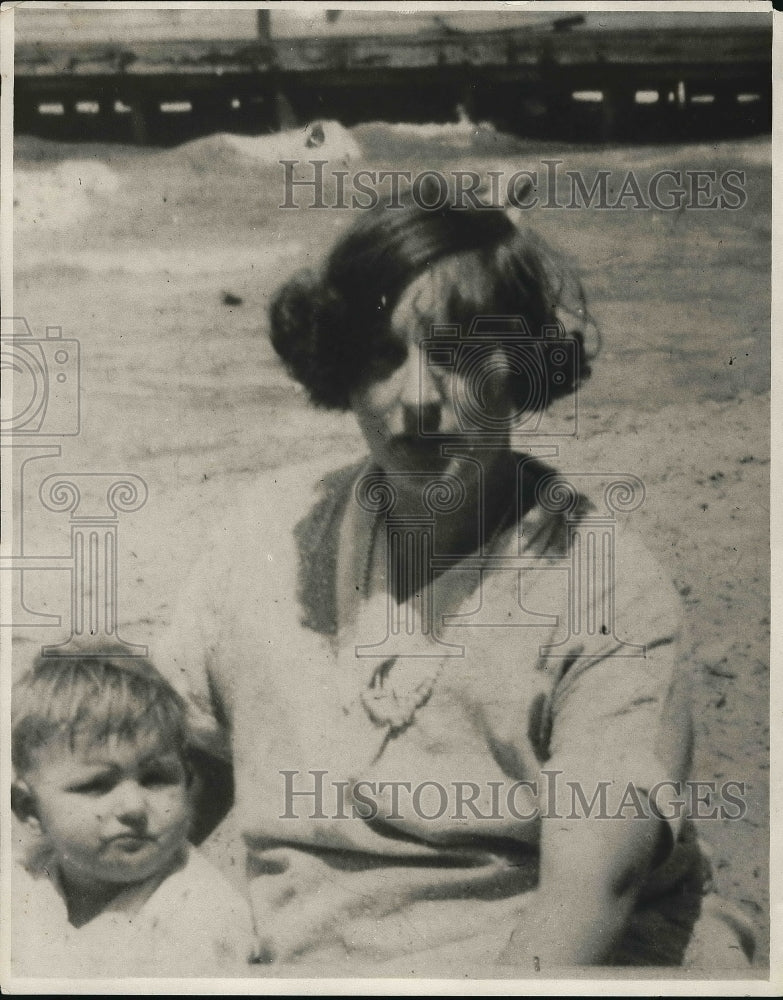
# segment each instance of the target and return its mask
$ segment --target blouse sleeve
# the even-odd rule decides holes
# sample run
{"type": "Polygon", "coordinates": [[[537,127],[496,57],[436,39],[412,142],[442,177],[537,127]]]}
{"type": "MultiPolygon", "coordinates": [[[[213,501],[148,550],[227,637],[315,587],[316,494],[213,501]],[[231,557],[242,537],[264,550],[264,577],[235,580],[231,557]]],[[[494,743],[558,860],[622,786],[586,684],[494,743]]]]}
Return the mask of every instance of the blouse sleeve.
{"type": "Polygon", "coordinates": [[[231,758],[226,710],[214,681],[212,671],[218,638],[218,629],[221,618],[221,596],[226,593],[229,563],[222,560],[219,566],[211,545],[196,563],[178,596],[171,624],[155,652],[155,664],[187,702],[189,737],[193,746],[211,756],[227,761],[231,758]]]}
{"type": "MultiPolygon", "coordinates": [[[[575,636],[561,662],[551,701],[550,759],[597,783],[607,781],[618,806],[630,785],[645,796],[671,824],[675,838],[679,830],[679,817],[672,805],[683,793],[674,786],[687,777],[691,751],[691,726],[688,678],[680,663],[681,613],[678,599],[663,570],[634,535],[618,530],[614,573],[604,593],[603,608],[614,607],[614,621],[602,622],[600,633],[581,641],[575,636]]],[[[588,801],[595,790],[586,789],[588,801]]],[[[626,800],[633,808],[633,797],[626,800]]]]}

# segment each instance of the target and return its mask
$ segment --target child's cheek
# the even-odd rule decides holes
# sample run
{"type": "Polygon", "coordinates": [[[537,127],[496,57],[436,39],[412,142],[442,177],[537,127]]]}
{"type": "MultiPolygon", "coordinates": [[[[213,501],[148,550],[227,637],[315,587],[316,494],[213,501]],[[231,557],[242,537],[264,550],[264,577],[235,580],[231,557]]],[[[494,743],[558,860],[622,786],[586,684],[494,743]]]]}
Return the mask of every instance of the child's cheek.
{"type": "Polygon", "coordinates": [[[192,789],[183,785],[169,790],[161,801],[161,806],[164,818],[170,822],[177,820],[185,823],[189,822],[192,813],[193,801],[192,789]]]}

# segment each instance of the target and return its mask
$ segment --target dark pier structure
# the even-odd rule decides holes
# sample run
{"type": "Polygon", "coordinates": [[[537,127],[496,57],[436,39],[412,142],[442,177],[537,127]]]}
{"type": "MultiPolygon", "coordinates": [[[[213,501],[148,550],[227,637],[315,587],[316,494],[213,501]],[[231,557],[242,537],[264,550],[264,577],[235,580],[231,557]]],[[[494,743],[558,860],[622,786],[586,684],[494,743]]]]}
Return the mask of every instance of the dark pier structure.
{"type": "Polygon", "coordinates": [[[49,138],[109,140],[166,146],[220,130],[258,134],[322,119],[336,119],[348,126],[365,121],[444,122],[467,116],[519,135],[568,139],[585,142],[638,141],[744,136],[771,129],[771,18],[739,18],[728,28],[708,21],[667,30],[642,26],[629,15],[628,27],[589,27],[581,15],[554,18],[547,23],[466,33],[448,28],[414,33],[272,37],[268,11],[259,11],[254,38],[209,40],[141,40],[120,44],[67,40],[17,43],[15,55],[15,129],[49,138]]]}

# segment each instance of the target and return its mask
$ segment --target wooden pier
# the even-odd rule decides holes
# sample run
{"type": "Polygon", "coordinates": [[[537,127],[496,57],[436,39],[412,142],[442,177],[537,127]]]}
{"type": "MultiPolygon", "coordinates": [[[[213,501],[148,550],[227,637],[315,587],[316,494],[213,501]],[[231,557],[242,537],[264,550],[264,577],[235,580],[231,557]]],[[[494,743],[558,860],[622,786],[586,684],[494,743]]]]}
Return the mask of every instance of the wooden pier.
{"type": "Polygon", "coordinates": [[[759,133],[771,128],[771,21],[760,17],[732,29],[708,24],[666,31],[641,27],[573,30],[578,18],[554,20],[550,25],[474,32],[422,31],[410,34],[272,38],[262,19],[254,37],[115,41],[49,40],[17,43],[15,58],[15,126],[18,131],[61,138],[99,138],[168,145],[217,130],[259,133],[320,119],[336,119],[349,126],[364,121],[449,121],[461,113],[517,134],[605,141],[759,133]]]}

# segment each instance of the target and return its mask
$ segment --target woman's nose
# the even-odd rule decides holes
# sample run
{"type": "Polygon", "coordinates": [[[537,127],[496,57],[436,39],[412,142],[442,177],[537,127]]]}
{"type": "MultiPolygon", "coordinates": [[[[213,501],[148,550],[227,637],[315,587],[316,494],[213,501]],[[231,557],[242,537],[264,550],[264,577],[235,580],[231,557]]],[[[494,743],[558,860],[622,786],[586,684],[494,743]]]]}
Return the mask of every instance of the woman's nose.
{"type": "Polygon", "coordinates": [[[403,412],[404,426],[404,431],[406,435],[430,434],[439,432],[441,421],[441,407],[439,403],[427,403],[412,407],[406,405],[403,412]]]}
{"type": "Polygon", "coordinates": [[[420,433],[434,433],[440,430],[442,402],[436,382],[426,365],[420,364],[415,352],[411,352],[404,375],[405,379],[401,400],[403,405],[404,430],[406,434],[412,435],[420,433]]]}

